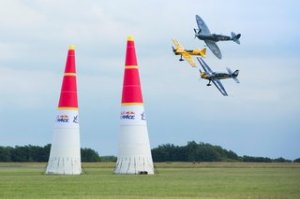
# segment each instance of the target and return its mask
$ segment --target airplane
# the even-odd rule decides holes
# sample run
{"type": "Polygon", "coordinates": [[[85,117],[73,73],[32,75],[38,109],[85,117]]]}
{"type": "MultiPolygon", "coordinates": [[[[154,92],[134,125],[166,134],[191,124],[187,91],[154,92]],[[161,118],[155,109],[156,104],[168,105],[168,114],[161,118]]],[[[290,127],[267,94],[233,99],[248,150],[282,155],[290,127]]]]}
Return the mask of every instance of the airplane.
{"type": "Polygon", "coordinates": [[[215,55],[217,57],[220,59],[222,58],[222,55],[220,50],[216,43],[216,42],[221,41],[226,41],[231,40],[238,44],[240,44],[239,38],[241,37],[241,34],[236,34],[233,32],[231,32],[231,36],[222,35],[218,34],[211,34],[207,26],[200,16],[196,15],[196,21],[198,26],[198,30],[194,28],[195,36],[196,37],[201,40],[205,40],[204,41],[208,47],[215,55]]]}
{"type": "Polygon", "coordinates": [[[196,67],[196,64],[193,59],[192,56],[200,56],[205,57],[206,53],[206,48],[200,49],[187,50],[175,39],[172,40],[175,47],[172,46],[173,51],[175,55],[180,55],[180,57],[179,61],[184,61],[184,58],[192,67],[196,67]]]}
{"type": "Polygon", "coordinates": [[[206,79],[209,80],[207,86],[211,86],[211,82],[214,84],[221,93],[224,96],[228,96],[228,95],[221,82],[219,81],[222,79],[226,79],[231,78],[237,82],[238,84],[239,82],[238,78],[237,80],[238,73],[239,75],[239,70],[237,70],[233,72],[228,68],[227,69],[228,73],[221,73],[213,72],[210,68],[204,61],[202,58],[198,57],[197,58],[200,64],[204,71],[203,73],[199,67],[200,76],[202,79],[206,79]]]}

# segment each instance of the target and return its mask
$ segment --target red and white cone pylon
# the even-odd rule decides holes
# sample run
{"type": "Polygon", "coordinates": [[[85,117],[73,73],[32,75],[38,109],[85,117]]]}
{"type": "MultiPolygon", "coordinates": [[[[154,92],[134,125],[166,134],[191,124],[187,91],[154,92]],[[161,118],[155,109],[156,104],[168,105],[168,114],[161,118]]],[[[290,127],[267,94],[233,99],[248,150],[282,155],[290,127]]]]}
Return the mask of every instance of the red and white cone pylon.
{"type": "Polygon", "coordinates": [[[75,48],[72,44],[69,48],[67,58],[61,91],[57,114],[55,124],[54,134],[48,163],[46,171],[46,174],[57,174],[76,175],[81,174],[81,166],[80,143],[79,116],[78,112],[77,89],[76,78],[75,55],[75,48]]]}
{"type": "Polygon", "coordinates": [[[121,110],[120,121],[121,119],[120,125],[119,144],[117,161],[115,171],[116,174],[154,174],[153,164],[149,140],[143,100],[140,81],[139,74],[139,69],[136,56],[134,40],[132,36],[129,36],[127,42],[127,46],[125,62],[125,66],[123,88],[121,110]]]}

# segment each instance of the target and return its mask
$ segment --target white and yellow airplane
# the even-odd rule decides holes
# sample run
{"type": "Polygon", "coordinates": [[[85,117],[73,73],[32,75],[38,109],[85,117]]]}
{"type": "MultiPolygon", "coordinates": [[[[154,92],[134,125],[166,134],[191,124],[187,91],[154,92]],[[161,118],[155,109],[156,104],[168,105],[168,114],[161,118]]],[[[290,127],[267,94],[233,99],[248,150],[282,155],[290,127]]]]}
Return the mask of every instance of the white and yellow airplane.
{"type": "Polygon", "coordinates": [[[192,56],[198,56],[205,57],[206,53],[206,48],[200,49],[196,49],[190,50],[184,49],[184,48],[176,39],[172,39],[173,43],[175,47],[172,46],[173,51],[175,55],[180,55],[180,57],[179,61],[184,61],[184,58],[192,67],[196,67],[196,64],[193,59],[192,56]]]}
{"type": "Polygon", "coordinates": [[[211,69],[205,62],[202,58],[197,57],[198,60],[200,64],[204,71],[205,72],[201,71],[200,67],[199,66],[200,77],[203,79],[209,80],[207,86],[211,86],[211,82],[214,84],[221,93],[224,96],[228,96],[228,95],[220,80],[224,79],[228,79],[231,78],[238,83],[239,83],[239,80],[237,79],[238,73],[239,75],[239,70],[232,72],[231,69],[227,68],[228,73],[221,73],[212,71],[211,69]]]}

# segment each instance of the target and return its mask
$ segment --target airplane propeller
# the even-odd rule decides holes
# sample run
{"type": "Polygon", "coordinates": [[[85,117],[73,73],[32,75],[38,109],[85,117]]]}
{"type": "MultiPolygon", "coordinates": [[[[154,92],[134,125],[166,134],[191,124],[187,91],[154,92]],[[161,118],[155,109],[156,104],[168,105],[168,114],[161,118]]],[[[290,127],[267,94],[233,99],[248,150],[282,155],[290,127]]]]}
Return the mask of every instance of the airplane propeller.
{"type": "Polygon", "coordinates": [[[199,33],[200,35],[201,29],[198,30],[194,28],[195,36],[194,38],[196,38],[199,33]]]}
{"type": "Polygon", "coordinates": [[[195,35],[194,36],[194,40],[196,38],[198,33],[197,29],[194,28],[195,35]]]}
{"type": "Polygon", "coordinates": [[[202,80],[201,76],[201,72],[202,72],[200,68],[198,68],[199,74],[200,74],[199,77],[198,81],[201,81],[202,80]]]}

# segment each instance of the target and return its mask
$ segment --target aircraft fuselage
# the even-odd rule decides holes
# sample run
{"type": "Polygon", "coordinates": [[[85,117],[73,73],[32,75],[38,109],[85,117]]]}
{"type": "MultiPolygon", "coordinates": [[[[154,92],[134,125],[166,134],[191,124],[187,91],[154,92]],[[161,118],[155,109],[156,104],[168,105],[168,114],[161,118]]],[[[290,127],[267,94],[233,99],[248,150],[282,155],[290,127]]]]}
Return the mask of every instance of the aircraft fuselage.
{"type": "Polygon", "coordinates": [[[202,53],[200,52],[204,49],[200,50],[202,49],[198,50],[199,49],[189,50],[185,49],[179,50],[179,51],[174,48],[173,47],[173,51],[175,55],[182,55],[182,54],[184,51],[191,55],[199,55],[204,56],[200,54],[202,53]]]}
{"type": "Polygon", "coordinates": [[[216,42],[221,41],[226,41],[231,40],[233,39],[229,36],[216,34],[205,35],[201,34],[197,34],[196,37],[201,40],[208,40],[216,42]]]}
{"type": "Polygon", "coordinates": [[[201,78],[209,80],[213,80],[216,79],[220,80],[221,79],[225,79],[232,78],[233,76],[227,73],[216,73],[214,72],[213,74],[209,75],[203,72],[201,74],[201,78]]]}

